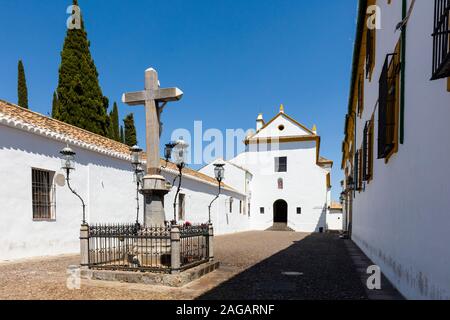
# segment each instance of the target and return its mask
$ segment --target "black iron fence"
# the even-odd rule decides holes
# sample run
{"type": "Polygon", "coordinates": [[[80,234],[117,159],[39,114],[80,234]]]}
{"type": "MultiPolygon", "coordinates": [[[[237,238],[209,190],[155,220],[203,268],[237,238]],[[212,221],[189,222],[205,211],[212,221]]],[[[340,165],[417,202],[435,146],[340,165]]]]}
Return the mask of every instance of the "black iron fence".
{"type": "Polygon", "coordinates": [[[180,262],[182,270],[188,269],[205,262],[209,260],[209,226],[206,224],[202,225],[194,226],[184,226],[180,227],[180,250],[181,258],[180,262]]]}
{"type": "Polygon", "coordinates": [[[186,270],[209,260],[209,225],[184,226],[176,229],[170,226],[142,226],[135,224],[98,224],[89,226],[88,239],[88,267],[91,269],[154,272],[169,273],[173,270],[186,270]],[[180,254],[180,266],[173,266],[171,256],[180,254]],[[179,250],[173,252],[176,247],[172,245],[172,241],[180,241],[179,250]]]}

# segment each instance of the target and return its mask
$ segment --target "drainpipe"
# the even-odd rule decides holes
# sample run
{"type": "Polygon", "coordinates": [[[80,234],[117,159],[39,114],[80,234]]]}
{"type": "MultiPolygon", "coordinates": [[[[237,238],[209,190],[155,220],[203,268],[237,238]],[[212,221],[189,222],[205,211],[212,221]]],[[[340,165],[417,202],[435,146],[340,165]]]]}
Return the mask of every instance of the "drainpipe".
{"type": "MultiPolygon", "coordinates": [[[[401,49],[401,89],[400,96],[401,94],[400,101],[400,144],[404,144],[404,125],[405,103],[405,73],[406,41],[406,28],[407,24],[404,24],[401,29],[401,40],[402,44],[401,49]]],[[[407,9],[407,0],[403,0],[402,5],[402,20],[406,19],[407,9]]]]}

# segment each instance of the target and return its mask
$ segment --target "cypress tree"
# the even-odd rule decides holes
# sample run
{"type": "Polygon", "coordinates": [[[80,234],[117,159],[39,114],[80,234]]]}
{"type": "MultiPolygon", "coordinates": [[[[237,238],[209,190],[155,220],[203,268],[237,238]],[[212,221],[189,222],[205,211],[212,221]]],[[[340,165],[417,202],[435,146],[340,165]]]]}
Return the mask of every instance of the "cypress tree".
{"type": "Polygon", "coordinates": [[[123,126],[120,126],[120,141],[121,143],[125,143],[124,130],[123,126]]]}
{"type": "Polygon", "coordinates": [[[58,118],[59,111],[58,104],[58,98],[56,92],[53,93],[52,108],[52,117],[56,119],[58,118]]]}
{"type": "Polygon", "coordinates": [[[24,67],[22,61],[23,60],[19,60],[18,65],[18,105],[24,108],[28,108],[28,93],[25,74],[24,67]]]}
{"type": "Polygon", "coordinates": [[[117,104],[115,101],[113,105],[113,109],[110,113],[110,138],[117,141],[122,142],[121,137],[119,125],[119,116],[117,104]]]}
{"type": "Polygon", "coordinates": [[[124,120],[125,136],[124,140],[125,144],[126,144],[131,147],[137,144],[136,130],[134,120],[134,116],[132,112],[131,114],[127,115],[124,120]]]}
{"type": "MultiPolygon", "coordinates": [[[[83,20],[81,19],[81,29],[68,29],[61,54],[61,64],[59,70],[59,78],[57,91],[58,107],[58,111],[54,113],[55,118],[62,121],[104,136],[108,135],[108,119],[106,99],[103,95],[98,80],[98,73],[90,52],[90,46],[85,29],[83,20]]],[[[78,1],[74,0],[73,4],[78,6],[78,1]]]]}

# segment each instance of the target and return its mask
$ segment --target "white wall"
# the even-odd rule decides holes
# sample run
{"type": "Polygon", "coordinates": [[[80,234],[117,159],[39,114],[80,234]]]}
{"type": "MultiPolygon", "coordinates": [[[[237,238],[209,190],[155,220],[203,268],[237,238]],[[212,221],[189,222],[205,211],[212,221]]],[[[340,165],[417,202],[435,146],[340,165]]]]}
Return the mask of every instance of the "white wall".
{"type": "Polygon", "coordinates": [[[343,229],[343,214],[341,210],[336,210],[330,209],[327,214],[326,216],[326,220],[327,230],[338,231],[342,231],[343,229]]]}
{"type": "Polygon", "coordinates": [[[316,164],[316,150],[315,141],[280,143],[278,150],[267,150],[267,146],[259,144],[259,150],[255,150],[253,145],[249,150],[230,161],[249,169],[253,176],[250,183],[251,197],[251,229],[264,230],[273,225],[273,206],[276,201],[282,199],[288,203],[288,226],[297,231],[306,232],[318,232],[320,227],[326,228],[326,214],[329,203],[329,192],[326,186],[326,175],[327,171],[316,164]],[[275,157],[287,156],[288,168],[287,173],[275,173],[275,157]],[[283,178],[284,184],[283,190],[278,189],[278,178],[283,178]],[[265,207],[265,213],[260,215],[260,207],[265,207]],[[296,212],[297,206],[302,208],[301,215],[296,212]]]}
{"type": "MultiPolygon", "coordinates": [[[[62,174],[59,151],[65,146],[63,143],[0,124],[0,260],[6,260],[31,257],[75,253],[79,253],[79,232],[82,219],[82,208],[80,200],[71,193],[66,185],[56,187],[56,219],[52,221],[33,221],[31,172],[32,168],[47,170],[62,174]]],[[[72,146],[76,154],[76,169],[71,175],[71,185],[84,199],[87,205],[87,223],[133,223],[136,218],[136,186],[129,161],[121,160],[72,146]]],[[[249,230],[248,215],[239,214],[239,200],[245,201],[245,195],[225,190],[212,208],[212,218],[216,234],[228,233],[249,230]],[[229,197],[233,197],[233,212],[228,213],[229,197]]],[[[206,223],[208,219],[208,205],[217,193],[217,187],[184,177],[182,181],[182,193],[186,193],[186,220],[195,223],[206,223]]],[[[165,198],[167,220],[171,220],[173,216],[173,201],[176,190],[175,187],[165,198]]],[[[140,221],[143,216],[143,201],[140,195],[140,221]]],[[[164,173],[171,183],[174,176],[170,173],[164,173]]]]}
{"type": "MultiPolygon", "coordinates": [[[[215,234],[220,235],[249,230],[249,222],[248,215],[239,212],[239,201],[245,202],[245,195],[235,192],[222,189],[220,197],[214,202],[211,208],[211,219],[215,230],[215,234]],[[232,212],[229,212],[230,198],[233,198],[232,205],[232,212]]],[[[182,188],[180,192],[186,194],[185,205],[186,218],[183,222],[200,223],[208,223],[208,206],[218,193],[218,187],[215,185],[210,185],[196,181],[187,177],[183,177],[182,182],[182,188]]],[[[169,221],[173,219],[173,204],[178,184],[177,180],[171,192],[165,196],[165,203],[166,219],[169,221]]],[[[163,173],[167,180],[173,182],[174,175],[167,173],[163,173]]]]}
{"type": "MultiPolygon", "coordinates": [[[[405,142],[387,164],[382,160],[374,159],[374,180],[365,186],[365,191],[356,193],[353,210],[353,239],[362,249],[382,270],[405,297],[412,299],[450,299],[450,251],[448,245],[450,241],[450,216],[448,212],[450,205],[450,169],[445,163],[450,157],[450,145],[447,138],[450,137],[450,94],[446,89],[446,79],[434,81],[430,81],[432,68],[432,38],[434,10],[434,1],[418,0],[408,23],[406,50],[406,61],[405,142]]],[[[366,83],[365,96],[365,109],[362,119],[358,120],[357,137],[357,147],[361,145],[364,122],[369,119],[377,102],[378,96],[378,79],[386,54],[393,52],[400,35],[399,31],[394,34],[395,26],[401,19],[401,1],[394,1],[389,6],[386,1],[380,1],[383,29],[377,31],[377,54],[375,71],[372,83],[366,83]]],[[[375,125],[375,152],[376,148],[377,125],[375,125]]],[[[375,112],[375,124],[379,120],[375,112]]]]}
{"type": "MultiPolygon", "coordinates": [[[[75,253],[79,251],[79,231],[82,218],[82,209],[81,202],[68,190],[67,186],[56,186],[56,221],[33,221],[31,172],[33,168],[53,171],[57,174],[62,174],[59,152],[65,144],[39,136],[5,126],[0,125],[0,200],[1,204],[0,221],[0,260],[22,258],[34,256],[53,255],[69,253],[75,253]]],[[[126,162],[105,157],[99,154],[81,149],[73,148],[77,153],[77,166],[71,177],[71,185],[84,199],[87,205],[87,216],[89,222],[105,222],[134,221],[134,191],[133,177],[126,162]]]]}

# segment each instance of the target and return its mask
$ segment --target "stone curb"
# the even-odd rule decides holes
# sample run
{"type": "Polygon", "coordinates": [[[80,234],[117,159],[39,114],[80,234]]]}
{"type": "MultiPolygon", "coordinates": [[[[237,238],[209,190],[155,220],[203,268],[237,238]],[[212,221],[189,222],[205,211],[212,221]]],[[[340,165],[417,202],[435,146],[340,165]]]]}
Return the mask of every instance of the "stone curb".
{"type": "Polygon", "coordinates": [[[199,266],[189,269],[178,274],[169,274],[145,272],[114,271],[107,270],[103,270],[81,269],[81,278],[89,280],[93,280],[112,281],[126,283],[132,283],[152,285],[159,285],[171,287],[182,287],[189,283],[202,277],[205,275],[214,271],[220,267],[220,262],[209,262],[199,266]]]}

